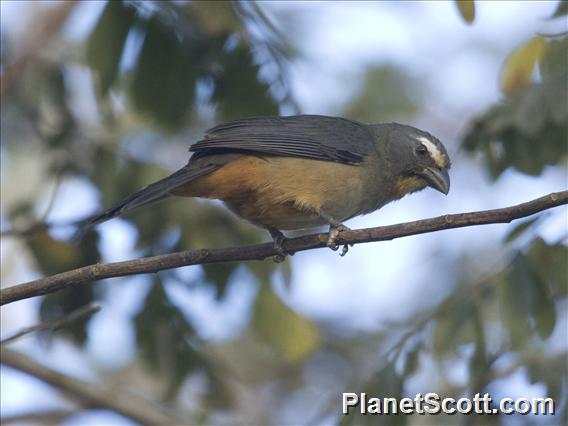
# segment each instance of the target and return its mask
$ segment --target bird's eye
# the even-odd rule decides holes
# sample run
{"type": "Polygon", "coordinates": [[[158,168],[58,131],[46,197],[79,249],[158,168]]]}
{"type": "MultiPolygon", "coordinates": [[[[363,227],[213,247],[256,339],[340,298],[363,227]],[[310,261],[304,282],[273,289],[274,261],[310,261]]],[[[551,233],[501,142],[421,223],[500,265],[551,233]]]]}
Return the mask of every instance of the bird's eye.
{"type": "Polygon", "coordinates": [[[424,156],[426,155],[428,151],[426,147],[423,145],[419,145],[416,149],[416,153],[420,156],[424,156]]]}

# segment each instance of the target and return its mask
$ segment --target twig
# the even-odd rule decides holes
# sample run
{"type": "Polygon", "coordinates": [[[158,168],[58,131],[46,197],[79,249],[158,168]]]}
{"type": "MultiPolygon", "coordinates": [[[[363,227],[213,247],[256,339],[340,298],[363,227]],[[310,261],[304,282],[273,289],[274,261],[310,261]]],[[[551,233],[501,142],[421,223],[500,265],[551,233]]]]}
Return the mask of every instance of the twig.
{"type": "Polygon", "coordinates": [[[101,309],[100,305],[92,303],[77,309],[59,318],[53,320],[47,321],[28,327],[22,329],[11,336],[4,339],[0,340],[0,346],[14,341],[22,337],[31,333],[47,330],[52,330],[54,331],[58,329],[69,325],[81,319],[85,319],[93,315],[101,309]]]}
{"type": "Polygon", "coordinates": [[[38,233],[40,233],[51,229],[68,227],[75,226],[75,227],[81,224],[84,220],[75,220],[67,222],[53,222],[37,221],[28,226],[24,228],[20,228],[10,229],[0,231],[0,238],[14,237],[15,238],[26,238],[38,233]]]}
{"type": "MultiPolygon", "coordinates": [[[[271,242],[257,245],[216,249],[199,249],[113,263],[91,265],[7,288],[0,291],[0,306],[19,300],[55,292],[72,285],[78,285],[101,279],[139,274],[154,273],[163,270],[192,265],[236,261],[262,260],[278,254],[271,242]]],[[[340,232],[337,243],[341,245],[391,240],[397,238],[449,229],[478,225],[505,223],[568,203],[568,190],[550,194],[528,202],[506,208],[450,215],[387,226],[340,232]]],[[[283,249],[290,253],[325,247],[328,234],[313,234],[286,240],[283,244],[283,249]]]]}
{"type": "Polygon", "coordinates": [[[144,425],[166,424],[171,425],[182,423],[180,419],[173,417],[151,401],[128,393],[123,390],[111,392],[106,388],[98,383],[88,382],[71,377],[42,365],[23,354],[9,349],[1,348],[1,360],[2,364],[29,374],[55,387],[64,392],[66,396],[89,408],[96,407],[108,409],[132,419],[144,425]]]}
{"type": "Polygon", "coordinates": [[[74,415],[80,412],[76,410],[49,410],[51,411],[34,412],[5,416],[1,417],[1,424],[5,426],[9,424],[28,424],[43,425],[41,424],[52,425],[60,424],[65,420],[74,415]]]}
{"type": "Polygon", "coordinates": [[[59,166],[55,174],[55,179],[51,193],[48,202],[44,211],[40,217],[38,222],[42,222],[45,223],[55,204],[56,199],[60,188],[63,182],[64,168],[63,166],[59,166]]]}

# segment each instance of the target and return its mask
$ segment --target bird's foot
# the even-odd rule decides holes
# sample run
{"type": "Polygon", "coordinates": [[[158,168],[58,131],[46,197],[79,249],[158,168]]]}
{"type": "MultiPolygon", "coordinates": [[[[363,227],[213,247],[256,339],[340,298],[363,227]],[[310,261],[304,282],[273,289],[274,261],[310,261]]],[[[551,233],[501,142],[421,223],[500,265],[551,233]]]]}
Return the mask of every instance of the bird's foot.
{"type": "MultiPolygon", "coordinates": [[[[339,236],[342,232],[350,230],[348,227],[338,222],[336,223],[331,223],[327,241],[327,245],[331,250],[336,251],[339,249],[339,245],[337,244],[337,240],[339,236]]],[[[349,244],[344,244],[341,249],[340,256],[345,256],[349,249],[349,244]]]]}
{"type": "Polygon", "coordinates": [[[274,243],[274,249],[277,254],[272,257],[273,261],[277,263],[280,263],[284,261],[288,255],[293,255],[293,253],[288,253],[284,250],[282,246],[286,238],[284,234],[280,231],[274,228],[268,228],[268,230],[273,239],[274,243]]]}

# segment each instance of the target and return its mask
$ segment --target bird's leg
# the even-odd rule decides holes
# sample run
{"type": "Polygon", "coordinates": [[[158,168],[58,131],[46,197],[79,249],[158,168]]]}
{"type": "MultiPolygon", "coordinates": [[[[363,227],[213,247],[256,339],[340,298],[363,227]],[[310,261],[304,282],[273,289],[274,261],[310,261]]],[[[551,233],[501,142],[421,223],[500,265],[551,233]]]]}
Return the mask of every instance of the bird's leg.
{"type": "MultiPolygon", "coordinates": [[[[327,242],[327,246],[334,251],[338,250],[339,247],[336,241],[339,236],[341,232],[345,231],[350,230],[347,226],[323,212],[320,212],[319,215],[330,224],[329,233],[327,242]]],[[[349,248],[348,244],[344,244],[341,251],[339,256],[344,256],[348,252],[349,248]]]]}
{"type": "Polygon", "coordinates": [[[273,258],[275,262],[279,263],[283,262],[289,253],[285,252],[282,246],[283,243],[286,239],[285,235],[281,231],[276,228],[270,227],[266,227],[272,238],[274,242],[274,248],[277,253],[273,258]]]}

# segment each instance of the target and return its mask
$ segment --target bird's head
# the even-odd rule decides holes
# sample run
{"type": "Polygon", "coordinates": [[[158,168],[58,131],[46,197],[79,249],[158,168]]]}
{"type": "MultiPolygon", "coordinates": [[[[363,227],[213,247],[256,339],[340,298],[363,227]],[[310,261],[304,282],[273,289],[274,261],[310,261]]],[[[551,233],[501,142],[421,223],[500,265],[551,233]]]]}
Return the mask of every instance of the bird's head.
{"type": "Polygon", "coordinates": [[[396,196],[401,197],[409,193],[417,191],[429,186],[445,194],[449,193],[450,185],[449,170],[451,165],[449,157],[443,144],[436,138],[428,133],[410,126],[393,123],[386,125],[380,129],[380,138],[385,145],[386,154],[390,170],[391,179],[395,187],[396,196]]]}

